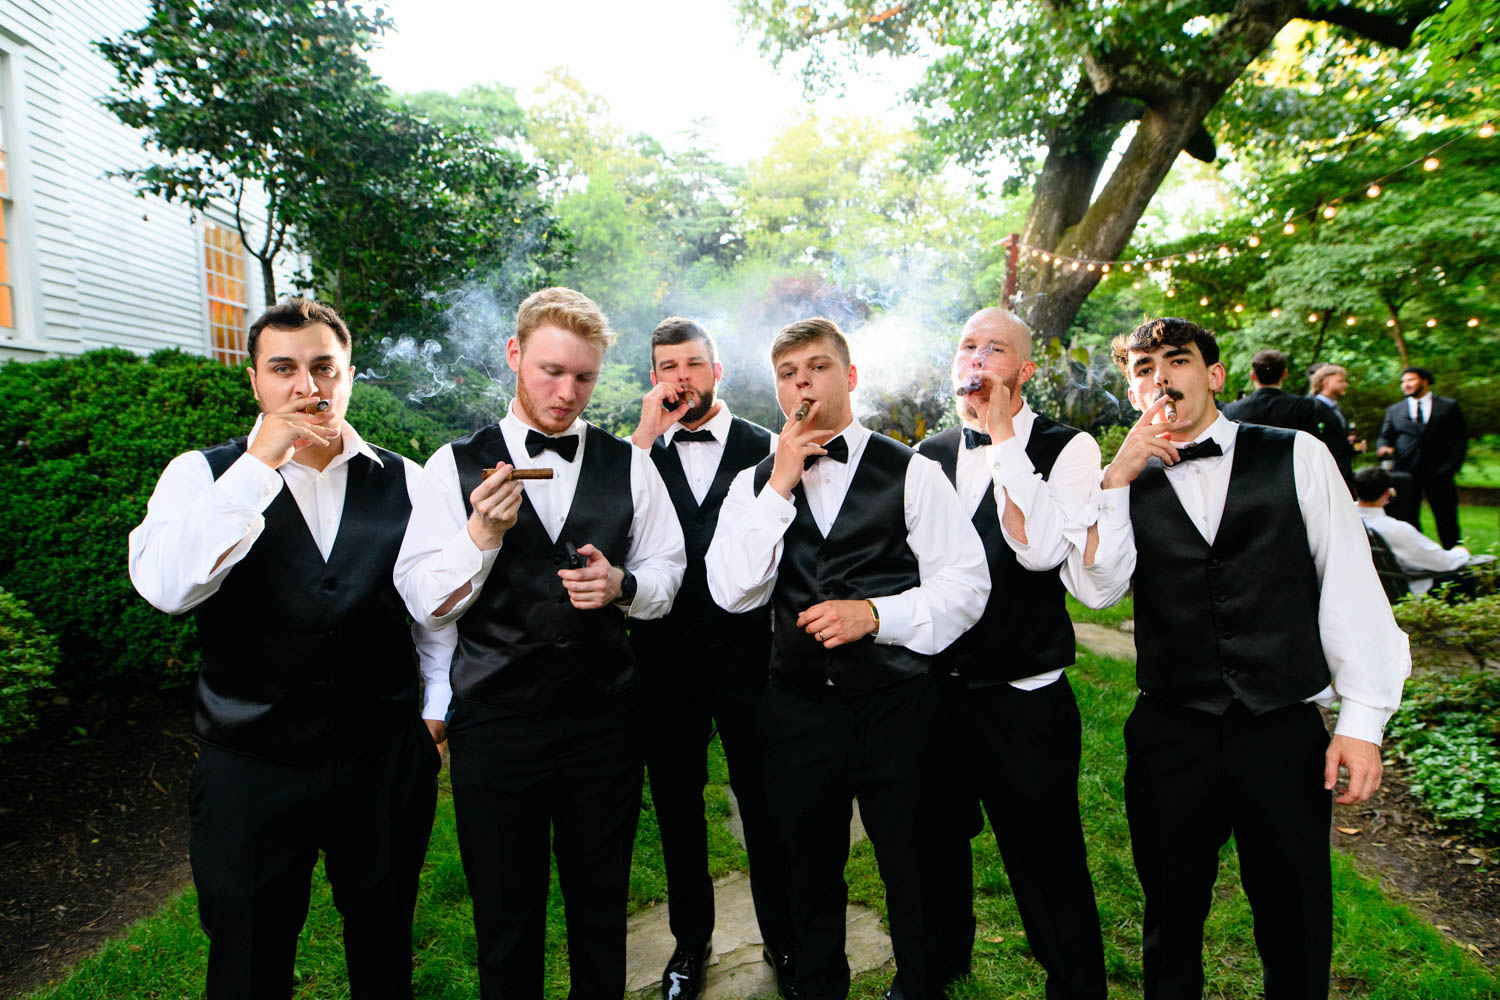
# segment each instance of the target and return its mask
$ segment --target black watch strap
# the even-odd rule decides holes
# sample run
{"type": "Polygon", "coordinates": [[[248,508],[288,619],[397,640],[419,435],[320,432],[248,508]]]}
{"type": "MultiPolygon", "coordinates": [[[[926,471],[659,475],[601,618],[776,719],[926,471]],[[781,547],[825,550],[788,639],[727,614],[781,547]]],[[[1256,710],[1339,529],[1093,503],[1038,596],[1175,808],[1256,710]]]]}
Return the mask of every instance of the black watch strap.
{"type": "Polygon", "coordinates": [[[628,570],[622,570],[622,577],[620,586],[621,592],[615,603],[625,606],[629,606],[635,598],[638,584],[635,575],[628,570]]]}

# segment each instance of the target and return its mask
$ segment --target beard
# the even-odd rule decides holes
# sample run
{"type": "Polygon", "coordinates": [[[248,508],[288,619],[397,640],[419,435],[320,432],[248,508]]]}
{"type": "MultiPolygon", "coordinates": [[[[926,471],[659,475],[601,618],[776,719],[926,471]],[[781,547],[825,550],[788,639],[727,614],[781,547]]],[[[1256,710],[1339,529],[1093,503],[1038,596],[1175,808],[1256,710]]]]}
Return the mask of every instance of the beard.
{"type": "Polygon", "coordinates": [[[702,394],[695,393],[698,402],[691,406],[678,421],[684,425],[694,423],[703,419],[716,403],[716,391],[714,386],[710,386],[706,393],[702,394]]]}
{"type": "Polygon", "coordinates": [[[531,425],[549,434],[559,434],[571,426],[576,414],[568,419],[562,426],[558,426],[549,408],[539,405],[523,379],[518,377],[516,384],[516,403],[522,414],[531,425]]]}

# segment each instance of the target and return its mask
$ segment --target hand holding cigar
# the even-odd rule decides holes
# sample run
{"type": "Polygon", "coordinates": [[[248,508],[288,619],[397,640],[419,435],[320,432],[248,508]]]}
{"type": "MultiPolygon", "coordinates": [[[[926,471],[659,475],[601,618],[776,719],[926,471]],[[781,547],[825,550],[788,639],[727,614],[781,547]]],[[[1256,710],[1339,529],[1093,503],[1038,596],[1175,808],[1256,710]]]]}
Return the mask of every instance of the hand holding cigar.
{"type": "MultiPolygon", "coordinates": [[[[554,478],[554,470],[547,468],[534,468],[530,469],[510,468],[505,478],[505,482],[527,480],[550,480],[554,478]]],[[[487,479],[498,471],[496,467],[484,467],[482,471],[482,478],[487,479]]]]}
{"type": "Polygon", "coordinates": [[[511,472],[537,470],[515,470],[505,463],[493,468],[484,468],[481,480],[468,495],[472,512],[465,527],[470,538],[482,552],[499,547],[505,534],[517,522],[522,502],[523,484],[512,477],[511,472]]]}
{"type": "Polygon", "coordinates": [[[818,409],[818,402],[804,399],[798,405],[778,437],[773,469],[768,485],[782,496],[789,498],[792,490],[801,479],[806,460],[827,454],[826,450],[813,439],[830,433],[827,429],[809,425],[809,419],[818,409]]]}

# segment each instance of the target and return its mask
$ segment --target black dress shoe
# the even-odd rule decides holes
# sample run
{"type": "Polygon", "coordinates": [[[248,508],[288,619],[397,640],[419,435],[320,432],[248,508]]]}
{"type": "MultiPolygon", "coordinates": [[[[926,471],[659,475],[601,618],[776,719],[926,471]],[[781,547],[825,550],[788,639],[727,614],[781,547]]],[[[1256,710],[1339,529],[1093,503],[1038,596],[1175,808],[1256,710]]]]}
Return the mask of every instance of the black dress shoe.
{"type": "Polygon", "coordinates": [[[772,968],[778,990],[785,1000],[800,1000],[801,994],[796,987],[791,953],[763,946],[763,958],[772,968]]]}
{"type": "Polygon", "coordinates": [[[663,1000],[696,1000],[704,986],[706,964],[711,954],[711,941],[699,947],[685,947],[678,945],[663,972],[661,993],[663,1000]]]}

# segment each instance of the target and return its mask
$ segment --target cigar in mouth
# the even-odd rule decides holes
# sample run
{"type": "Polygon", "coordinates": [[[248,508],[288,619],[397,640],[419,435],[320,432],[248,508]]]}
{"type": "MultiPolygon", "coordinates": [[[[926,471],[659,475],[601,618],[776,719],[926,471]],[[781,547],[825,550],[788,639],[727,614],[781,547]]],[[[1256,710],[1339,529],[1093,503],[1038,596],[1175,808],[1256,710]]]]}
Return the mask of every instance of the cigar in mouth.
{"type": "MultiPolygon", "coordinates": [[[[554,478],[554,470],[547,468],[541,468],[527,469],[513,468],[507,476],[505,481],[534,480],[550,480],[554,478]]],[[[487,478],[497,471],[495,467],[484,467],[482,471],[482,477],[487,478]]]]}
{"type": "Polygon", "coordinates": [[[806,418],[813,403],[808,400],[802,400],[793,415],[793,420],[799,422],[806,418]]]}
{"type": "Polygon", "coordinates": [[[983,387],[984,383],[978,372],[974,371],[969,374],[964,383],[957,387],[955,391],[956,395],[961,397],[973,393],[980,391],[983,387]]]}
{"type": "Polygon", "coordinates": [[[1167,421],[1176,421],[1177,417],[1176,401],[1170,396],[1167,390],[1164,388],[1157,393],[1156,399],[1160,400],[1163,396],[1167,397],[1167,401],[1163,408],[1163,414],[1167,421]]]}
{"type": "Polygon", "coordinates": [[[298,408],[298,412],[313,414],[325,412],[331,407],[331,401],[327,400],[317,400],[298,408]]]}

